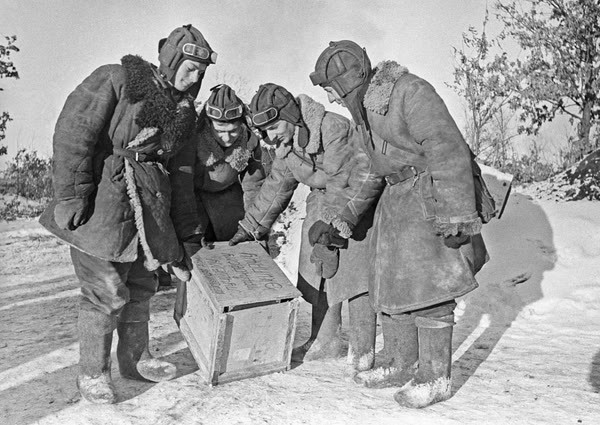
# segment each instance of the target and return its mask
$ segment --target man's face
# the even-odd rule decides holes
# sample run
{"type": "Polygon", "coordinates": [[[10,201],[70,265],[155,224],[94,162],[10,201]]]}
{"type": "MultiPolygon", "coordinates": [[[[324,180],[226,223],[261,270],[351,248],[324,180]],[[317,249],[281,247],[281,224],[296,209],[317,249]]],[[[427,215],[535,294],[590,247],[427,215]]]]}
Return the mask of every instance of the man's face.
{"type": "Polygon", "coordinates": [[[179,67],[175,75],[173,85],[175,89],[181,92],[185,92],[193,85],[198,82],[199,78],[205,71],[208,65],[187,59],[179,66],[179,67]]]}
{"type": "Polygon", "coordinates": [[[295,126],[289,122],[282,119],[280,119],[268,125],[264,130],[273,145],[277,146],[290,144],[292,142],[295,130],[295,126]]]}
{"type": "Polygon", "coordinates": [[[242,124],[240,121],[232,122],[233,123],[226,122],[212,121],[212,131],[219,145],[225,148],[232,146],[239,138],[242,133],[242,124]]]}
{"type": "Polygon", "coordinates": [[[331,103],[336,103],[340,105],[345,106],[342,99],[334,89],[330,87],[326,87],[323,89],[327,92],[328,100],[331,103]]]}

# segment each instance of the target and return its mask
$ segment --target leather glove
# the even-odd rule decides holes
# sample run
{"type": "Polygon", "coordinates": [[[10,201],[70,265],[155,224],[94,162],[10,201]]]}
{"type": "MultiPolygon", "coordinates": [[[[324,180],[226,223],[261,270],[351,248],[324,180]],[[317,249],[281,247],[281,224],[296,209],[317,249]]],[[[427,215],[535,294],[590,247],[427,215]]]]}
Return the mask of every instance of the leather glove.
{"type": "Polygon", "coordinates": [[[170,264],[162,265],[162,269],[166,271],[167,273],[175,275],[180,281],[186,282],[191,279],[191,274],[189,269],[187,265],[182,261],[177,261],[170,264]]]}
{"type": "Polygon", "coordinates": [[[83,198],[75,198],[58,202],[55,207],[54,212],[54,218],[57,225],[62,229],[74,230],[88,221],[89,217],[89,202],[87,197],[83,198]]]}
{"type": "Polygon", "coordinates": [[[254,240],[254,237],[246,231],[243,227],[239,226],[238,225],[238,229],[234,236],[229,240],[229,246],[234,246],[241,242],[249,241],[254,240]]]}
{"type": "Polygon", "coordinates": [[[310,228],[308,232],[308,238],[311,246],[315,246],[315,244],[320,244],[328,246],[332,246],[340,248],[346,246],[347,240],[339,235],[339,231],[333,226],[321,220],[317,220],[310,228]]]}
{"type": "Polygon", "coordinates": [[[470,237],[461,233],[456,234],[458,235],[450,235],[445,237],[444,239],[444,243],[447,247],[457,249],[468,241],[470,237]]]}
{"type": "Polygon", "coordinates": [[[315,264],[317,274],[326,279],[334,277],[337,272],[339,265],[339,249],[334,247],[329,247],[325,245],[317,243],[315,244],[310,257],[310,262],[315,264]]]}

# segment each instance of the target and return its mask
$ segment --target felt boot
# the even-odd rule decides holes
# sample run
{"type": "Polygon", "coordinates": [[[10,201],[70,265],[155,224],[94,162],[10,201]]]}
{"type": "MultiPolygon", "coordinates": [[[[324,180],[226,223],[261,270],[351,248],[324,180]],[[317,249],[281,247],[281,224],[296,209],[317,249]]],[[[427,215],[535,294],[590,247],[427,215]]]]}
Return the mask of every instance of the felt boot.
{"type": "Polygon", "coordinates": [[[340,335],[341,327],[341,302],[329,307],[327,306],[326,297],[322,297],[322,301],[313,306],[312,312],[311,335],[308,341],[304,344],[292,350],[292,362],[298,362],[309,361],[327,358],[333,358],[341,356],[342,344],[340,335]]]}
{"type": "Polygon", "coordinates": [[[448,399],[451,395],[451,368],[453,315],[438,320],[425,318],[417,318],[419,346],[418,368],[414,378],[394,395],[394,399],[401,405],[405,407],[420,408],[448,399]]]}
{"type": "Polygon", "coordinates": [[[80,351],[80,358],[79,363],[80,371],[77,377],[77,386],[82,397],[89,402],[97,404],[112,404],[117,402],[116,392],[111,377],[111,367],[110,354],[115,320],[112,316],[93,310],[79,310],[78,324],[80,351]]]}
{"type": "Polygon", "coordinates": [[[148,347],[149,341],[148,322],[120,322],[117,326],[117,330],[119,338],[117,346],[117,355],[119,366],[119,370],[122,377],[129,379],[156,382],[166,381],[174,378],[176,374],[176,368],[173,364],[153,358],[150,353],[148,347]]]}
{"type": "Polygon", "coordinates": [[[383,356],[378,356],[373,369],[358,373],[354,376],[354,381],[371,388],[401,387],[411,380],[415,372],[415,368],[418,357],[418,332],[412,316],[406,314],[394,315],[382,314],[382,329],[384,340],[383,356]]]}
{"type": "Polygon", "coordinates": [[[349,343],[347,363],[353,365],[354,369],[358,372],[369,370],[373,368],[375,356],[375,346],[377,315],[370,305],[368,294],[364,294],[348,300],[349,318],[349,343]]]}

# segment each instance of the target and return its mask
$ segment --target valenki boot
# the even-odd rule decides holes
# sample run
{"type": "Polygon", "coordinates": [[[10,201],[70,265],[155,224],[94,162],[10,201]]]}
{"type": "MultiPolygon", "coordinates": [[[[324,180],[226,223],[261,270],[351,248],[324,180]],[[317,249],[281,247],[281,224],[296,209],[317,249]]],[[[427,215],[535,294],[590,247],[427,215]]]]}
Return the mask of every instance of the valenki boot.
{"type": "Polygon", "coordinates": [[[395,394],[394,398],[402,407],[421,408],[451,398],[451,367],[453,316],[447,316],[440,319],[417,318],[417,323],[419,330],[419,352],[418,369],[413,379],[395,394]]]}
{"type": "Polygon", "coordinates": [[[413,378],[418,357],[418,332],[412,316],[404,314],[396,315],[381,314],[382,330],[384,341],[384,347],[382,355],[376,361],[373,369],[357,373],[354,378],[355,382],[371,388],[402,387],[413,378]]]}
{"type": "Polygon", "coordinates": [[[112,404],[117,402],[116,392],[111,377],[111,366],[110,355],[115,319],[109,315],[97,311],[87,310],[79,310],[78,324],[80,351],[80,358],[79,362],[80,370],[76,381],[79,392],[84,399],[95,404],[112,404]]]}
{"type": "Polygon", "coordinates": [[[119,366],[119,370],[122,377],[129,379],[156,382],[166,381],[174,378],[176,374],[176,367],[172,364],[152,357],[148,347],[149,341],[148,322],[118,322],[117,329],[119,340],[117,346],[117,355],[119,366]]]}
{"type": "Polygon", "coordinates": [[[308,341],[302,345],[292,350],[292,362],[312,361],[327,358],[335,358],[340,356],[342,351],[341,330],[341,303],[328,307],[325,296],[323,302],[319,301],[318,305],[313,305],[311,324],[311,335],[308,341]]]}
{"type": "Polygon", "coordinates": [[[353,365],[355,371],[360,372],[372,369],[374,365],[377,315],[370,305],[368,294],[364,294],[348,300],[349,318],[349,343],[347,363],[353,365]]]}

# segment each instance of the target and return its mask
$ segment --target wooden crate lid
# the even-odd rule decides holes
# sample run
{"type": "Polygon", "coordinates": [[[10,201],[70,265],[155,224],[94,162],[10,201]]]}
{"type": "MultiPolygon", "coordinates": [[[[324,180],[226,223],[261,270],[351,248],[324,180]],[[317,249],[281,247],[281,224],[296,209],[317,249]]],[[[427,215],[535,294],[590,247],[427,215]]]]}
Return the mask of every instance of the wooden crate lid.
{"type": "Polygon", "coordinates": [[[250,304],[296,298],[301,295],[265,250],[256,242],[241,243],[235,246],[229,246],[227,242],[216,242],[213,249],[202,249],[192,257],[193,264],[192,281],[204,289],[218,309],[223,309],[250,304]]]}

